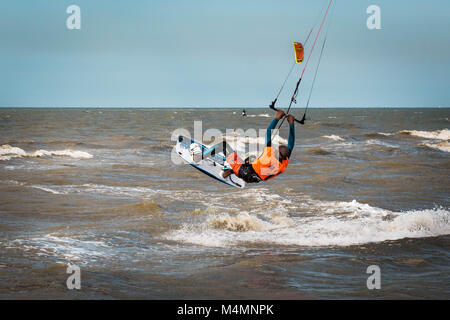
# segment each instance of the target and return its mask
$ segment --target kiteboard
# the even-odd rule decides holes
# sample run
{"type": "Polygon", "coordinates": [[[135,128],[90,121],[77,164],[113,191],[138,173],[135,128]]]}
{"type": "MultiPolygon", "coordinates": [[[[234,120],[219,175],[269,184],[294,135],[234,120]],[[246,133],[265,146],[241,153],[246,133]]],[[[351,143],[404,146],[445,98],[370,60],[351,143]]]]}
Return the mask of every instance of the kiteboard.
{"type": "Polygon", "coordinates": [[[245,188],[245,183],[241,178],[237,177],[234,173],[224,179],[221,175],[225,167],[229,167],[226,161],[226,148],[223,148],[222,143],[214,145],[210,147],[204,145],[190,138],[182,136],[179,136],[175,148],[176,153],[186,162],[201,172],[221,182],[234,187],[241,188],[245,188]]]}

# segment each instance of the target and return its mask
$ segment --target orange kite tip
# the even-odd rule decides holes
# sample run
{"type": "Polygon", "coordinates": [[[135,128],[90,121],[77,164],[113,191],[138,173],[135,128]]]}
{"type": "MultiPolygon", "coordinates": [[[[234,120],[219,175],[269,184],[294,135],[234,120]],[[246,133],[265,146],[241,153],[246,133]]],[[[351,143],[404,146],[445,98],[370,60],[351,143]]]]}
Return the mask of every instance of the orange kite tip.
{"type": "Polygon", "coordinates": [[[303,60],[304,54],[303,45],[299,42],[293,42],[293,43],[295,54],[296,63],[301,63],[303,60]]]}

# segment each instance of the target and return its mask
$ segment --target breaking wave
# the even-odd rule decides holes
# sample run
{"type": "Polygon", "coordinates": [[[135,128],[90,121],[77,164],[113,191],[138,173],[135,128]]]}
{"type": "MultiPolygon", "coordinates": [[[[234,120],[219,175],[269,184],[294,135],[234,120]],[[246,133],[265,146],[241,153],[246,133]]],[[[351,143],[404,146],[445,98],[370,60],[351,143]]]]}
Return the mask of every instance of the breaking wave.
{"type": "Polygon", "coordinates": [[[398,132],[399,134],[403,134],[415,136],[428,139],[446,140],[450,140],[450,130],[446,129],[442,129],[444,130],[428,131],[408,130],[403,130],[398,132]]]}
{"type": "Polygon", "coordinates": [[[56,156],[66,156],[77,159],[90,159],[94,157],[87,152],[67,149],[65,150],[49,151],[41,149],[42,150],[37,150],[33,152],[27,152],[22,149],[17,147],[13,147],[7,144],[0,146],[0,160],[7,161],[13,158],[28,157],[33,157],[56,156]]]}
{"type": "Polygon", "coordinates": [[[330,135],[328,136],[321,136],[324,138],[330,139],[336,141],[344,141],[346,140],[337,135],[330,135]]]}
{"type": "Polygon", "coordinates": [[[412,130],[401,130],[394,133],[385,133],[381,132],[373,133],[374,132],[365,133],[364,135],[371,138],[383,137],[384,136],[404,135],[408,135],[422,138],[428,140],[423,142],[419,146],[427,147],[431,149],[438,150],[444,152],[450,152],[450,142],[449,144],[450,136],[450,129],[443,129],[441,130],[430,131],[412,130]],[[429,142],[429,140],[436,140],[433,142],[429,142]]]}
{"type": "Polygon", "coordinates": [[[398,148],[398,146],[381,141],[374,139],[370,139],[365,142],[368,145],[375,145],[390,148],[394,148],[392,149],[398,148]]]}
{"type": "Polygon", "coordinates": [[[424,142],[420,145],[427,147],[431,149],[438,150],[444,152],[450,152],[450,142],[449,144],[450,136],[450,130],[446,129],[442,129],[444,130],[428,131],[406,130],[399,131],[398,134],[403,134],[415,136],[427,139],[434,140],[436,142],[424,142]],[[435,140],[440,140],[439,143],[435,140]]]}
{"type": "Polygon", "coordinates": [[[392,136],[396,134],[403,135],[409,135],[428,139],[443,140],[450,140],[450,130],[446,129],[441,129],[443,130],[428,131],[412,130],[400,130],[395,133],[375,132],[377,133],[371,132],[363,134],[369,137],[389,136],[392,136]]]}
{"type": "Polygon", "coordinates": [[[393,133],[376,132],[371,132],[367,133],[364,133],[364,135],[370,138],[376,138],[389,136],[393,136],[395,134],[393,133]]]}
{"type": "Polygon", "coordinates": [[[447,141],[441,141],[443,142],[433,143],[423,143],[422,145],[432,149],[439,150],[445,152],[450,152],[450,143],[447,141]]]}
{"type": "Polygon", "coordinates": [[[348,202],[318,201],[308,200],[306,212],[299,213],[290,213],[278,210],[273,210],[276,214],[265,212],[258,212],[250,213],[244,212],[233,215],[228,213],[208,216],[201,225],[187,224],[179,229],[163,234],[164,239],[205,246],[220,247],[252,244],[299,246],[346,246],[408,238],[430,237],[450,234],[450,212],[443,208],[395,212],[360,203],[355,200],[348,202]]]}

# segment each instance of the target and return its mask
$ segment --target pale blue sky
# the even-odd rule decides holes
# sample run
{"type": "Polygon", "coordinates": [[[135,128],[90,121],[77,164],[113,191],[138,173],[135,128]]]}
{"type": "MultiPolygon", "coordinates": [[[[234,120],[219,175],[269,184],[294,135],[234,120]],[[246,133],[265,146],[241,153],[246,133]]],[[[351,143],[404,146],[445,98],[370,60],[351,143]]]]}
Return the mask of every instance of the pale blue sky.
{"type": "MultiPolygon", "coordinates": [[[[56,107],[69,106],[112,106],[117,107],[140,106],[176,107],[266,107],[275,96],[293,60],[292,41],[302,41],[328,0],[257,1],[137,0],[58,0],[0,0],[0,38],[2,46],[0,54],[0,106],[56,107]],[[80,5],[82,29],[70,31],[66,27],[66,8],[71,4],[80,5]]],[[[335,0],[336,4],[325,50],[311,103],[312,107],[450,106],[449,74],[450,70],[450,2],[446,0],[421,1],[413,0],[335,0]],[[381,7],[381,30],[368,30],[366,26],[366,7],[374,3],[381,7]]],[[[299,107],[303,105],[314,70],[312,60],[299,95],[299,107]]],[[[297,68],[278,104],[286,105],[301,69],[297,68]]]]}

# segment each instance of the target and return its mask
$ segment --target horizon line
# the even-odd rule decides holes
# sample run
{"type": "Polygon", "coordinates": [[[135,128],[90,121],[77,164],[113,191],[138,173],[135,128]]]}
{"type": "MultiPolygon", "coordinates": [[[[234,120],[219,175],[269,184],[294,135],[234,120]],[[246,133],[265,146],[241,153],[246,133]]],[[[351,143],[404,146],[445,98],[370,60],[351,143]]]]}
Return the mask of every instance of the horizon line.
{"type": "MultiPolygon", "coordinates": [[[[209,107],[203,106],[175,106],[171,107],[151,106],[0,106],[0,109],[264,109],[269,108],[268,106],[264,107],[246,106],[213,106],[209,107]]],[[[449,108],[450,106],[346,106],[324,107],[310,107],[307,109],[382,109],[399,108],[403,109],[432,108],[449,108]]],[[[305,108],[292,108],[302,110],[305,108]]]]}

